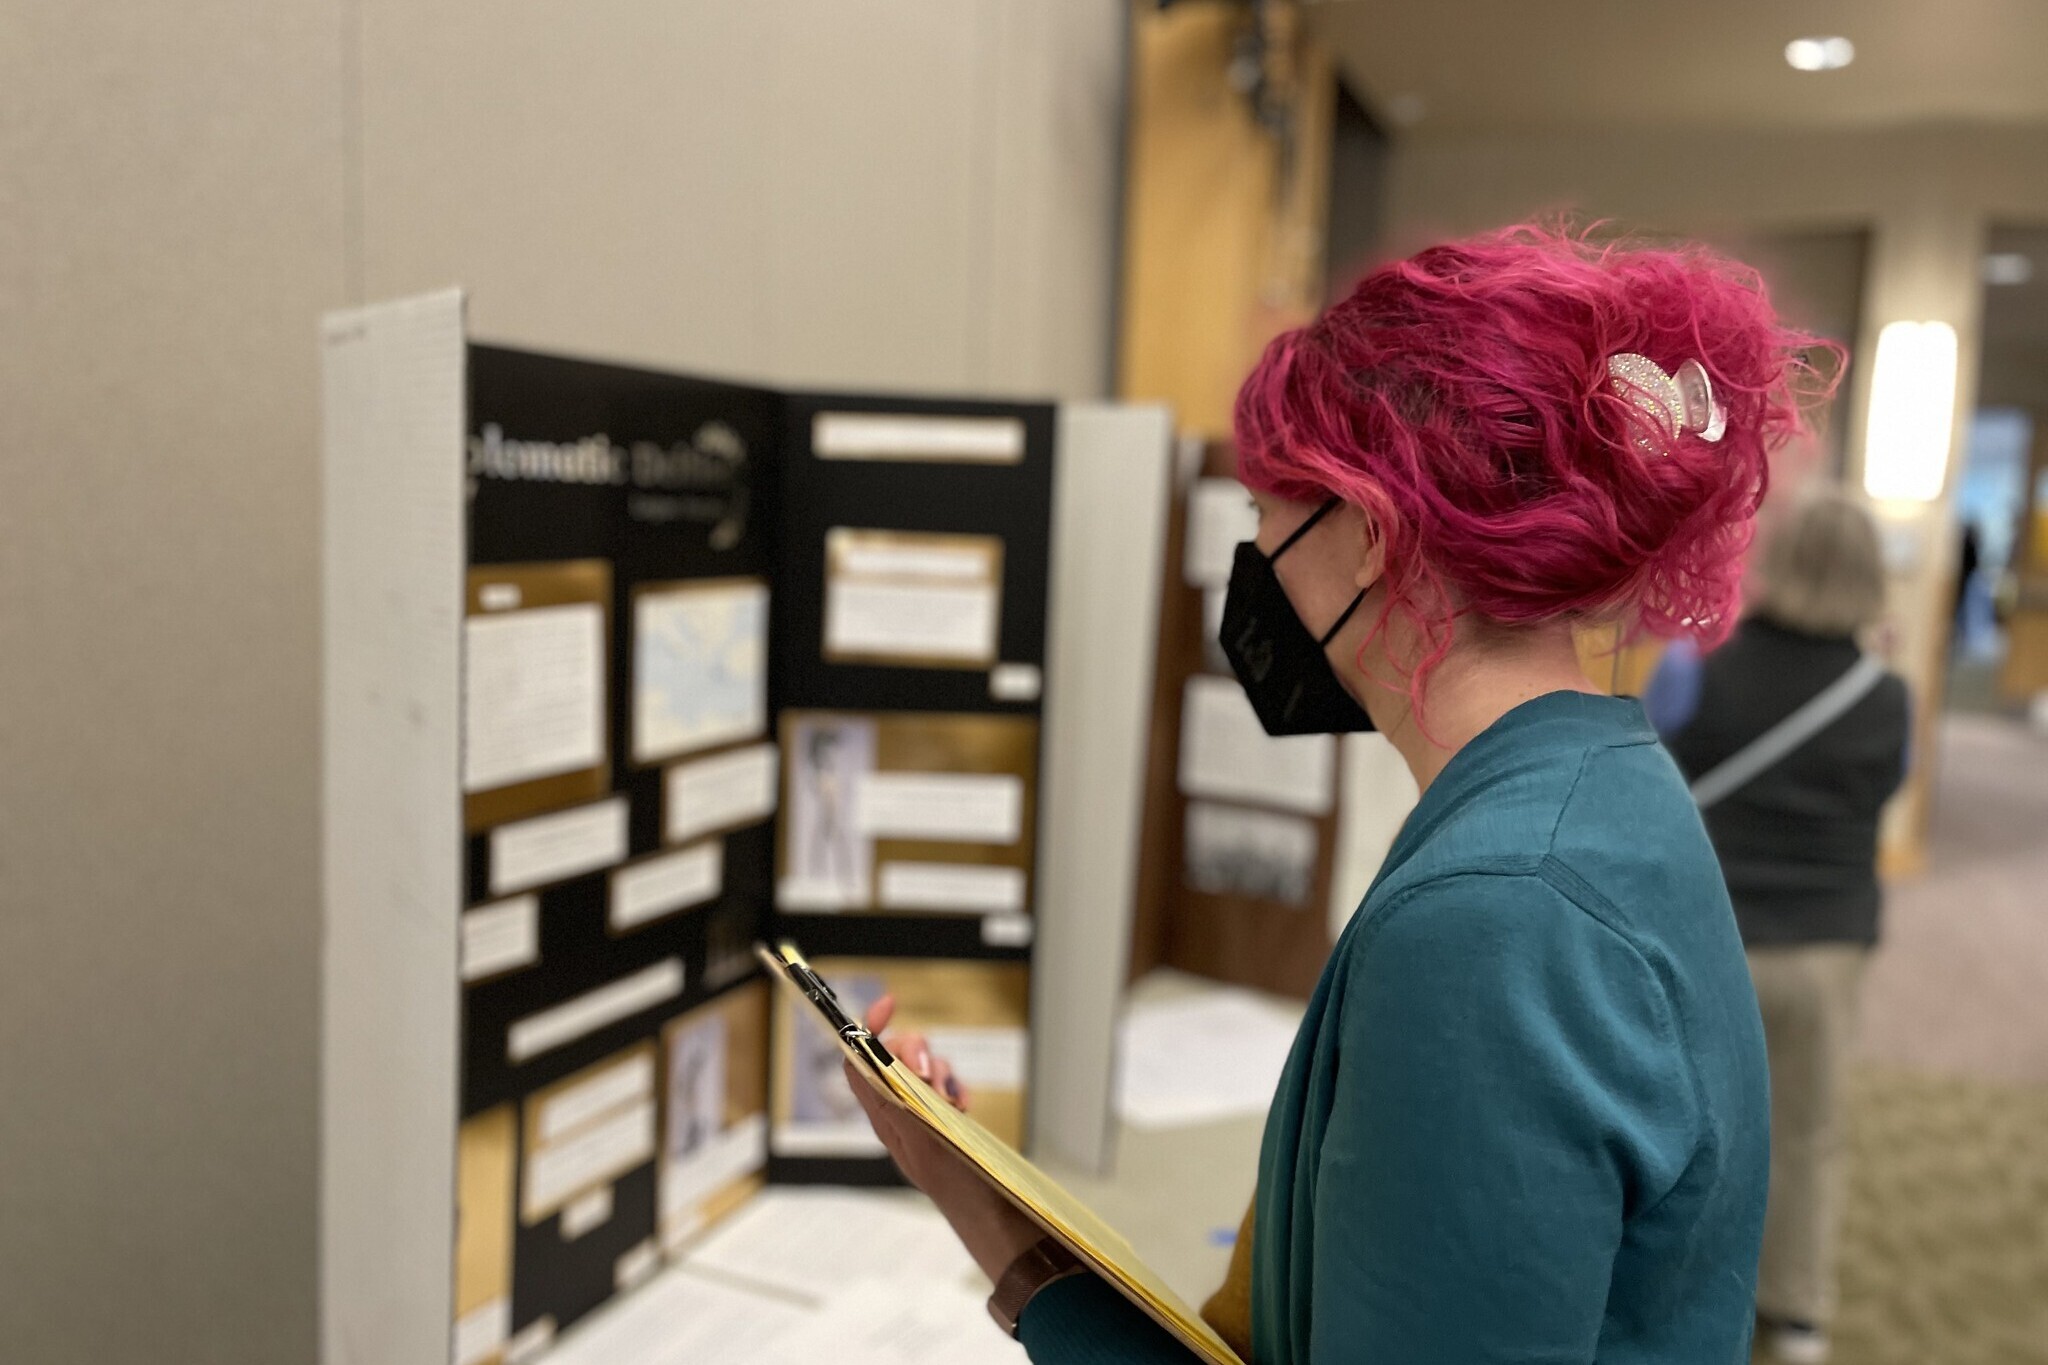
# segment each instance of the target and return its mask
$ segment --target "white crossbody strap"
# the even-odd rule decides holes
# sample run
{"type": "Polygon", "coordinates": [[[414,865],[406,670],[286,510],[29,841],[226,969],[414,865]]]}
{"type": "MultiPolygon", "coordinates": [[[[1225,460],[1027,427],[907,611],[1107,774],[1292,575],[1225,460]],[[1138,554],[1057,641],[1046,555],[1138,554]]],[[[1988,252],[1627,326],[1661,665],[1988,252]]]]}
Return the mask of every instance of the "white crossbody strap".
{"type": "Polygon", "coordinates": [[[1863,699],[1886,674],[1884,662],[1864,654],[1845,673],[1794,712],[1693,782],[1690,791],[1699,809],[1706,810],[1766,772],[1863,699]]]}

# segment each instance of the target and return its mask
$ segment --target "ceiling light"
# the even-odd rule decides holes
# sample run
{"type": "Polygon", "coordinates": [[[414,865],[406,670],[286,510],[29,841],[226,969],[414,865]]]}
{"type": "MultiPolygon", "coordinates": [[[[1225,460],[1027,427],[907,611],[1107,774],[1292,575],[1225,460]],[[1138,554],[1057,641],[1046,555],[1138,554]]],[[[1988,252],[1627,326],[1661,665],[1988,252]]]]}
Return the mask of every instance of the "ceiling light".
{"type": "Polygon", "coordinates": [[[1949,461],[1957,377],[1957,333],[1945,322],[1894,321],[1880,331],[1872,374],[1863,473],[1866,491],[1874,499],[1930,502],[1940,498],[1949,461]]]}
{"type": "Polygon", "coordinates": [[[1786,45],[1785,60],[1795,69],[1808,72],[1836,70],[1847,66],[1853,61],[1855,53],[1853,42],[1843,36],[1817,36],[1796,39],[1786,45]]]}
{"type": "Polygon", "coordinates": [[[2034,264],[2028,256],[2017,252],[1995,252],[1985,256],[1982,263],[1982,277],[1985,283],[1994,286],[2013,286],[2025,284],[2031,280],[2034,274],[2034,264]]]}

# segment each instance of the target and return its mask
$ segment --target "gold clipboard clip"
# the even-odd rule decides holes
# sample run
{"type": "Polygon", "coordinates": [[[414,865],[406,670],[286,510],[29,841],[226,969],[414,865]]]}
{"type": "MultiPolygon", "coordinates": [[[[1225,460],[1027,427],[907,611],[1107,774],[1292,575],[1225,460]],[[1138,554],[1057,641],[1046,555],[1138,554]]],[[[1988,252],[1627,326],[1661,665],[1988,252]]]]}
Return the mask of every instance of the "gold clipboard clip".
{"type": "Polygon", "coordinates": [[[859,1022],[848,1016],[831,986],[811,968],[792,944],[786,942],[773,949],[758,943],[755,950],[765,963],[795,985],[825,1017],[829,1024],[848,1046],[868,1059],[881,1070],[893,1065],[894,1058],[880,1039],[859,1022]]]}

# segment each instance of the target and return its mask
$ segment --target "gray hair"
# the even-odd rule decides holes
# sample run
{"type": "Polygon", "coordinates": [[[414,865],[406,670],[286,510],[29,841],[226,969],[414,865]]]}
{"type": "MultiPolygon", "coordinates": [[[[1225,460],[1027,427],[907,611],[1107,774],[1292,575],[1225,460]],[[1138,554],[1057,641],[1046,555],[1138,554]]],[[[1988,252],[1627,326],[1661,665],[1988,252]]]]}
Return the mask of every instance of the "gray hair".
{"type": "Polygon", "coordinates": [[[1875,622],[1883,612],[1885,580],[1878,530],[1863,504],[1834,486],[1822,485],[1804,494],[1773,531],[1765,545],[1761,563],[1762,588],[1754,608],[1761,615],[1785,627],[1813,635],[1847,636],[1875,622]]]}

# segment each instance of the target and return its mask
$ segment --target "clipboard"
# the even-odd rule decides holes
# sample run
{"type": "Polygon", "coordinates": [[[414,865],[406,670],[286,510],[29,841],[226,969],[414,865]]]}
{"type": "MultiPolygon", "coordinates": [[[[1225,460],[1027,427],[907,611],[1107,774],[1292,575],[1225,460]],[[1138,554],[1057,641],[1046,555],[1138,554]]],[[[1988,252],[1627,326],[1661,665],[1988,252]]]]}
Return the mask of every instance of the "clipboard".
{"type": "Polygon", "coordinates": [[[1245,1365],[1220,1336],[1153,1271],[1142,1262],[1126,1241],[1086,1206],[1011,1147],[958,1109],[892,1056],[880,1039],[847,1015],[829,985],[809,965],[793,943],[785,941],[773,947],[757,943],[755,951],[781,986],[809,1003],[816,1018],[833,1033],[859,1074],[888,1102],[909,1112],[966,1158],[998,1192],[1190,1350],[1195,1358],[1217,1365],[1245,1365]]]}

